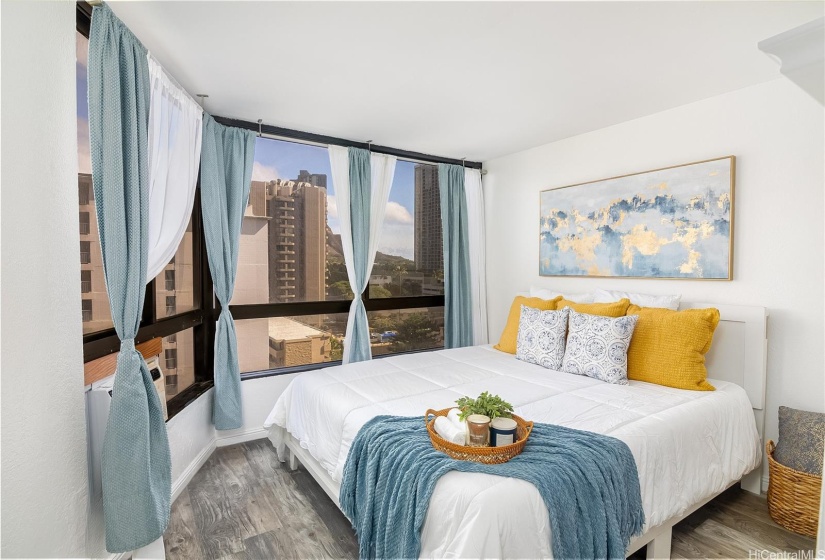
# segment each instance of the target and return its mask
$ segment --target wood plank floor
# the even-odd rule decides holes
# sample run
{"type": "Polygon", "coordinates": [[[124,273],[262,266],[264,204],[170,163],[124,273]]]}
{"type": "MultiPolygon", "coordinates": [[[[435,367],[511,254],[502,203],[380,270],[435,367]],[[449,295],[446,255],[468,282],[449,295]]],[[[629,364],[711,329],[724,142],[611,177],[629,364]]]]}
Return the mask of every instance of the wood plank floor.
{"type": "MultiPolygon", "coordinates": [[[[260,440],[217,449],[172,506],[170,525],[164,537],[167,559],[248,559],[252,560],[330,558],[358,558],[358,544],[350,523],[312,478],[302,469],[291,473],[279,462],[269,440],[260,440]]],[[[748,558],[748,550],[765,550],[769,552],[813,550],[813,540],[788,532],[774,523],[769,517],[765,500],[733,488],[695,513],[674,528],[672,558],[748,558]]]]}

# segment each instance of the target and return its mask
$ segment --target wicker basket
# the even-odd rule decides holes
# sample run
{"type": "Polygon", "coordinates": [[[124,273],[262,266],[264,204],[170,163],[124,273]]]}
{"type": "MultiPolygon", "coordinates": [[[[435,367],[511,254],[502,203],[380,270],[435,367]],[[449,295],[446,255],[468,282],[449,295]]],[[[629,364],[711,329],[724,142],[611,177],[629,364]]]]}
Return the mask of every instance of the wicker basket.
{"type": "Polygon", "coordinates": [[[817,530],[822,477],[798,471],[777,462],[773,456],[775,448],[774,442],[769,440],[766,445],[769,464],[769,484],[767,496],[770,515],[775,522],[794,532],[814,538],[817,530]]]}
{"type": "Polygon", "coordinates": [[[455,459],[488,464],[503,464],[522,452],[533,427],[533,422],[525,420],[513,414],[512,418],[517,422],[517,441],[511,445],[495,447],[475,447],[458,445],[441,438],[434,429],[435,420],[439,416],[447,416],[449,409],[438,410],[429,409],[425,415],[425,422],[433,447],[455,459]]]}

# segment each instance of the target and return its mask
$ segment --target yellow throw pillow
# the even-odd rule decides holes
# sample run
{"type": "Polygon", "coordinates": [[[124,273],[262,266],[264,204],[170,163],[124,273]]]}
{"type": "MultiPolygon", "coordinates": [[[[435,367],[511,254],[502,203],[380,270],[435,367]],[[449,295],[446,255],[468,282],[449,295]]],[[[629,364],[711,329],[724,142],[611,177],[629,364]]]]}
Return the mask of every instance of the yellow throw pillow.
{"type": "Polygon", "coordinates": [[[706,379],[705,355],[710,349],[714,332],[720,319],[719,311],[714,308],[677,311],[661,308],[643,308],[631,304],[626,314],[639,316],[628,350],[628,378],[681,389],[711,391],[716,389],[706,379]]]}
{"type": "Polygon", "coordinates": [[[577,303],[569,300],[563,299],[557,303],[556,309],[560,310],[567,306],[579,313],[584,313],[593,315],[597,315],[609,317],[620,317],[625,316],[630,303],[629,299],[625,298],[616,302],[610,303],[577,303]]]}
{"type": "Polygon", "coordinates": [[[517,296],[511,305],[506,325],[503,331],[498,344],[494,346],[495,349],[512,354],[516,354],[518,332],[522,305],[532,308],[543,310],[556,310],[557,302],[563,298],[561,296],[548,300],[543,299],[536,297],[531,297],[517,296]]]}

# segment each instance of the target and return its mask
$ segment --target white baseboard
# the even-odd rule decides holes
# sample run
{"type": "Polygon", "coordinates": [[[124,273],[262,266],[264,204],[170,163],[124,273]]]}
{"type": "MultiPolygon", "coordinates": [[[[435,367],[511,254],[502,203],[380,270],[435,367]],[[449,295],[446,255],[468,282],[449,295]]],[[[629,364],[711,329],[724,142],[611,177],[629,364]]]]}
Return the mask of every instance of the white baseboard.
{"type": "Polygon", "coordinates": [[[173,503],[176,499],[215,450],[216,446],[214,438],[195,458],[172,484],[172,501],[173,503]]]}
{"type": "Polygon", "coordinates": [[[268,433],[266,429],[262,428],[258,428],[241,433],[227,436],[223,436],[217,435],[215,443],[216,447],[221,447],[260,439],[264,439],[268,437],[268,433]]]}
{"type": "Polygon", "coordinates": [[[762,491],[763,493],[767,493],[768,488],[769,484],[769,476],[763,476],[762,479],[762,491]]]}

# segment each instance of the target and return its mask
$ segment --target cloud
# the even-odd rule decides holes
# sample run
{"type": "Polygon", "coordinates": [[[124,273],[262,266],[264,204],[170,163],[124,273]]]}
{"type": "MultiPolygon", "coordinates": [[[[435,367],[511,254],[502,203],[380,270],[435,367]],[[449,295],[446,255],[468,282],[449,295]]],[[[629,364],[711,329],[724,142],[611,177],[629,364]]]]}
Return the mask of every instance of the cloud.
{"type": "Polygon", "coordinates": [[[268,181],[276,179],[280,177],[277,169],[272,166],[267,166],[255,161],[253,167],[252,180],[259,181],[268,181]]]}
{"type": "Polygon", "coordinates": [[[337,221],[338,215],[337,202],[335,196],[327,196],[327,213],[328,219],[336,219],[337,221]]]}
{"type": "Polygon", "coordinates": [[[385,219],[384,217],[385,224],[413,224],[413,218],[408,209],[402,205],[393,201],[389,201],[386,208],[385,219]]]}
{"type": "Polygon", "coordinates": [[[401,224],[391,225],[385,222],[384,226],[381,233],[378,250],[383,253],[393,255],[402,256],[409,259],[413,259],[414,249],[414,229],[412,224],[401,224]]]}
{"type": "Polygon", "coordinates": [[[90,152],[89,127],[87,120],[81,117],[77,117],[77,132],[78,154],[78,169],[80,173],[91,173],[90,152]]]}
{"type": "Polygon", "coordinates": [[[338,218],[337,200],[335,196],[327,195],[327,224],[334,234],[340,234],[340,224],[338,218]]]}

